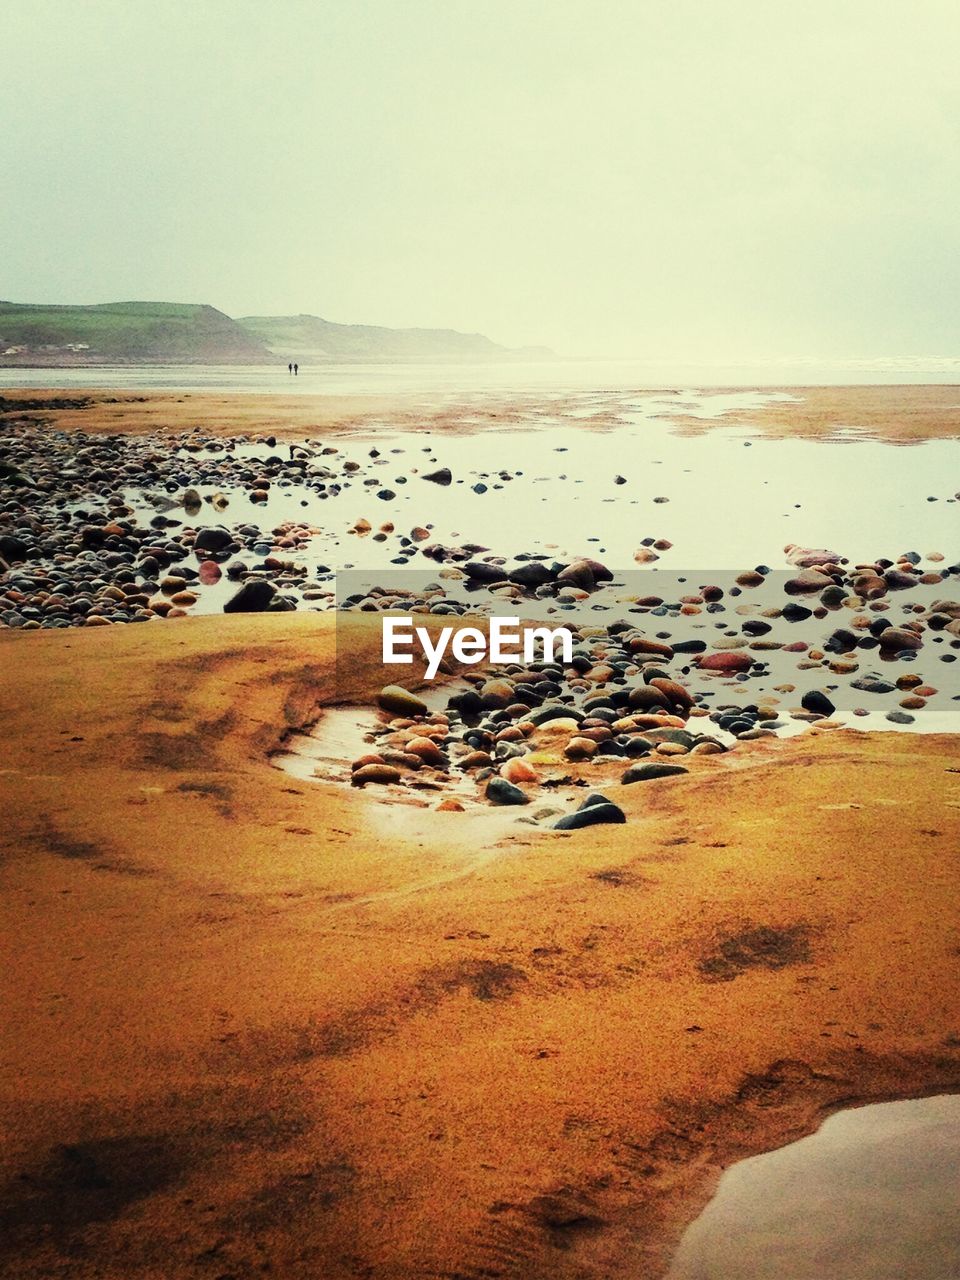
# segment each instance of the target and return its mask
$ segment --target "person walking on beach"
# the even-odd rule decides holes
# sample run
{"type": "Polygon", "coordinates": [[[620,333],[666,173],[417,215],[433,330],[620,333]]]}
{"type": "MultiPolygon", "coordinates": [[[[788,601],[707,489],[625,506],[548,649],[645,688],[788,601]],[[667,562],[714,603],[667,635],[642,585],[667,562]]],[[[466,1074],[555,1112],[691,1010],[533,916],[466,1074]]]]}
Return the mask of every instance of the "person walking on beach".
{"type": "Polygon", "coordinates": [[[298,370],[299,368],[298,363],[295,362],[293,365],[293,370],[294,376],[298,376],[298,370]]]}
{"type": "Polygon", "coordinates": [[[288,362],[288,373],[291,374],[293,373],[293,365],[291,361],[289,364],[288,362]]]}

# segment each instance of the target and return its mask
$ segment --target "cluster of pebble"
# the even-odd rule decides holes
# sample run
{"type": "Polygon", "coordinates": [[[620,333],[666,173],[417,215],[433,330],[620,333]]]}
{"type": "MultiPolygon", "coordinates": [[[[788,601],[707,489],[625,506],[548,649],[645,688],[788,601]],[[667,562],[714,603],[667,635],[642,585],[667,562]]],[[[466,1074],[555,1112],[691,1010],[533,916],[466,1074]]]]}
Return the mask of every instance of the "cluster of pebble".
{"type": "MultiPolygon", "coordinates": [[[[535,789],[575,784],[571,766],[589,761],[628,764],[621,774],[622,785],[688,772],[675,757],[721,753],[727,749],[715,738],[686,728],[687,717],[697,713],[689,692],[660,669],[625,661],[621,687],[602,693],[595,684],[551,662],[533,662],[527,668],[507,667],[499,675],[490,671],[474,676],[476,686],[451,694],[445,710],[432,712],[420,698],[399,686],[387,686],[379,693],[379,707],[391,718],[368,734],[372,749],[352,762],[351,779],[353,786],[404,784],[421,791],[445,790],[458,776],[472,778],[490,804],[501,806],[528,805],[535,789]],[[642,695],[650,689],[658,695],[657,707],[670,706],[672,711],[644,711],[651,701],[642,695]],[[635,675],[644,681],[631,687],[626,682],[635,675]]],[[[621,809],[604,797],[591,797],[578,813],[565,815],[553,825],[563,829],[625,820],[621,809]]],[[[453,794],[440,802],[439,809],[463,809],[464,803],[453,794]]],[[[535,816],[554,817],[563,810],[550,806],[535,816]]]]}
{"type": "MultiPolygon", "coordinates": [[[[680,758],[726,753],[736,742],[774,736],[790,719],[823,722],[836,713],[836,704],[823,688],[807,688],[796,705],[784,706],[784,698],[797,691],[792,682],[759,689],[754,701],[724,700],[721,691],[769,676],[763,653],[779,648],[798,654],[798,668],[836,675],[858,671],[857,650],[876,651],[888,661],[912,662],[927,633],[960,649],[960,601],[938,599],[898,628],[879,616],[888,604],[870,580],[907,573],[895,566],[858,566],[848,572],[836,565],[813,608],[803,608],[804,617],[826,616],[845,609],[847,626],[835,628],[821,649],[801,640],[787,644],[767,638],[767,618],[783,617],[792,606],[763,610],[763,628],[749,626],[717,638],[711,651],[703,640],[668,641],[669,632],[650,636],[627,620],[573,629],[576,643],[569,665],[546,661],[490,667],[463,676],[441,712],[401,686],[385,686],[378,702],[387,719],[368,733],[369,750],[352,761],[352,785],[399,785],[417,790],[458,790],[458,780],[473,779],[473,792],[495,805],[525,805],[539,788],[582,783],[596,766],[620,766],[620,783],[627,784],[688,772],[680,758]],[[843,583],[842,599],[822,604],[823,595],[843,583]]],[[[920,709],[939,691],[910,670],[886,679],[874,673],[860,675],[850,687],[868,693],[902,692],[900,707],[887,715],[895,723],[910,723],[907,708],[920,709]]],[[[638,606],[639,612],[690,619],[703,611],[724,612],[723,589],[711,586],[667,606],[655,597],[638,606]]],[[[590,812],[572,825],[621,820],[591,800],[590,812]]],[[[398,596],[387,592],[354,605],[397,608],[398,596]]],[[[806,567],[791,582],[794,597],[798,580],[809,597],[815,587],[806,567]]],[[[421,612],[435,612],[440,593],[420,600],[421,612]]],[[[450,794],[439,807],[460,809],[464,801],[450,794]]],[[[738,591],[750,590],[752,574],[742,574],[738,591]]]]}

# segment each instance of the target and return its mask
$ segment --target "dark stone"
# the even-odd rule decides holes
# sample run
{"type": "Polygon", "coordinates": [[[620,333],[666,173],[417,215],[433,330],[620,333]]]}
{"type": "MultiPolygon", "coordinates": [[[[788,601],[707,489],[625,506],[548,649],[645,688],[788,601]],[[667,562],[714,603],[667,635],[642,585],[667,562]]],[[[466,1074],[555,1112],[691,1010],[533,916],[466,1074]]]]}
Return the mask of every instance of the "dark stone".
{"type": "Polygon", "coordinates": [[[637,782],[685,774],[689,772],[685,766],[664,763],[650,762],[630,766],[621,777],[621,784],[629,784],[637,782]]]}
{"type": "Polygon", "coordinates": [[[502,777],[497,776],[491,778],[486,789],[486,798],[496,805],[524,805],[529,803],[529,797],[519,788],[502,777]]]}
{"type": "Polygon", "coordinates": [[[470,560],[463,567],[468,576],[475,581],[491,583],[507,581],[508,577],[506,569],[501,565],[492,564],[486,561],[470,560]]]}
{"type": "Polygon", "coordinates": [[[552,574],[547,565],[541,562],[531,561],[520,565],[509,572],[509,580],[518,585],[535,587],[552,580],[552,574]]]}
{"type": "Polygon", "coordinates": [[[829,716],[836,711],[835,705],[825,694],[818,690],[809,690],[803,694],[801,701],[802,708],[813,713],[829,716]]]}
{"type": "Polygon", "coordinates": [[[194,549],[198,551],[208,551],[216,554],[224,551],[234,543],[234,536],[227,530],[215,527],[200,529],[194,541],[194,549]]]}
{"type": "Polygon", "coordinates": [[[26,560],[28,553],[28,546],[23,540],[12,535],[1,535],[0,540],[0,557],[9,564],[26,560]]]}
{"type": "Polygon", "coordinates": [[[224,604],[223,609],[224,613],[245,612],[265,612],[269,607],[276,594],[276,588],[270,583],[261,579],[250,579],[224,604]]]}
{"type": "Polygon", "coordinates": [[[626,822],[626,816],[618,806],[602,795],[596,794],[587,798],[577,811],[560,818],[553,826],[553,830],[576,830],[594,825],[609,824],[622,824],[626,822]]]}
{"type": "Polygon", "coordinates": [[[579,723],[585,718],[583,712],[573,707],[554,703],[550,703],[533,710],[526,719],[538,726],[555,719],[570,718],[579,723]]]}

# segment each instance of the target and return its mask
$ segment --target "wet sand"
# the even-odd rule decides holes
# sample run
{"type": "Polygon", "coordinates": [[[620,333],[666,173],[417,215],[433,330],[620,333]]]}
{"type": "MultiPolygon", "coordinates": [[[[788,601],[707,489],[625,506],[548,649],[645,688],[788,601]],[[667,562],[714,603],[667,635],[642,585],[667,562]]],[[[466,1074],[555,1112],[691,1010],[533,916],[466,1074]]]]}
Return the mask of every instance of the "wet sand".
{"type": "MultiPolygon", "coordinates": [[[[201,427],[206,435],[224,437],[246,432],[296,440],[318,432],[369,430],[379,425],[400,429],[461,430],[506,429],[513,425],[528,427],[570,414],[571,422],[596,429],[617,426],[621,420],[616,411],[598,412],[586,419],[578,415],[581,395],[485,393],[482,402],[466,397],[437,406],[436,397],[390,394],[344,396],[185,392],[138,392],[71,388],[60,392],[47,388],[36,390],[15,388],[3,393],[9,400],[33,402],[29,416],[40,416],[62,429],[78,428],[93,433],[148,434],[201,427]],[[58,398],[87,403],[81,408],[50,408],[45,403],[58,398]]],[[[681,394],[675,410],[666,404],[659,416],[692,435],[741,423],[772,439],[834,439],[845,436],[907,445],[929,439],[960,439],[960,388],[944,385],[801,387],[762,388],[764,392],[790,394],[798,401],[773,400],[761,407],[735,409],[709,420],[688,415],[681,394]]],[[[738,388],[721,388],[717,394],[734,395],[738,388]]]]}
{"type": "Polygon", "coordinates": [[[659,1277],[683,1228],[705,1202],[723,1165],[801,1136],[838,1106],[960,1088],[959,894],[960,760],[956,737],[822,732],[745,744],[731,757],[706,757],[692,775],[617,791],[630,823],[569,833],[484,827],[462,814],[424,813],[399,826],[349,788],[298,782],[269,764],[269,752],[335,700],[370,701],[381,681],[378,619],[349,618],[355,661],[336,675],[332,618],[307,614],[183,619],[177,625],[0,635],[0,700],[4,713],[2,912],[4,1011],[0,1274],[14,1278],[333,1277],[659,1277]]]}

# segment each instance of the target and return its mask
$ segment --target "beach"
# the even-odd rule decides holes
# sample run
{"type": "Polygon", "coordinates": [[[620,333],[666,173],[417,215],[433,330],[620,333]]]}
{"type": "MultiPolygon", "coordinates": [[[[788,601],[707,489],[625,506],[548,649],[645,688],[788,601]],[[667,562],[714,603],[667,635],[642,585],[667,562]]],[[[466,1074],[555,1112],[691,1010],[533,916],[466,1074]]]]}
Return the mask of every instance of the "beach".
{"type": "MultiPolygon", "coordinates": [[[[800,1138],[841,1107],[954,1091],[960,1086],[959,896],[960,764],[957,747],[955,478],[942,461],[960,434],[960,392],[946,385],[542,394],[302,396],[62,387],[3,391],[13,497],[2,534],[21,541],[5,577],[0,673],[5,732],[2,898],[5,979],[0,1220],[10,1239],[0,1273],[13,1277],[468,1277],[659,1277],[726,1165],[800,1138]],[[491,595],[526,618],[541,606],[575,622],[584,662],[529,689],[522,670],[499,692],[478,681],[478,726],[438,708],[469,690],[464,667],[448,666],[429,706],[402,719],[385,703],[379,610],[415,568],[444,584],[443,608],[465,618],[491,595]],[[296,743],[316,744],[345,715],[367,735],[361,748],[398,775],[351,787],[351,755],[335,770],[281,768],[296,743]],[[686,477],[696,450],[728,450],[743,490],[686,477]],[[622,818],[564,830],[587,788],[597,789],[622,818]],[[518,777],[524,806],[491,802],[490,781],[530,758],[539,778],[518,777]],[[784,688],[783,617],[837,643],[788,649],[790,689],[784,688]],[[511,528],[498,513],[532,502],[540,467],[551,501],[511,528]],[[769,479],[780,525],[749,517],[747,504],[769,479]],[[222,607],[256,581],[270,586],[256,612],[222,607]],[[443,747],[443,766],[406,760],[425,733],[443,747]],[[576,717],[524,725],[556,701],[576,717]],[[477,731],[488,763],[462,764],[477,731]],[[661,770],[623,786],[636,761],[661,770]],[[886,451],[901,469],[879,490],[886,451]],[[359,588],[344,611],[345,564],[359,588]],[[545,463],[543,439],[570,453],[545,463]],[[704,656],[729,655],[712,677],[704,656]]],[[[426,698],[421,667],[396,682],[426,698]]],[[[418,579],[410,607],[433,607],[418,579]]]]}
{"type": "MultiPolygon", "coordinates": [[[[837,1106],[956,1088],[960,1077],[954,851],[960,831],[956,738],[825,734],[750,746],[733,767],[626,791],[630,826],[464,843],[461,813],[441,814],[408,836],[372,819],[363,793],[293,784],[266,759],[288,729],[321,712],[335,682],[329,620],[295,616],[184,620],[174,640],[162,626],[3,637],[3,700],[9,751],[4,776],[5,1049],[3,1222],[15,1229],[6,1275],[252,1275],[266,1261],[280,1275],[387,1275],[655,1275],[725,1163],[800,1136],[837,1106]],[[775,945],[759,957],[727,940],[770,929],[775,945]],[[708,963],[720,953],[732,964],[719,980],[708,963]]],[[[352,697],[372,695],[359,662],[352,697]]]]}

